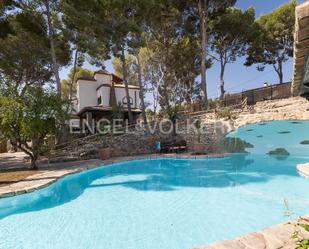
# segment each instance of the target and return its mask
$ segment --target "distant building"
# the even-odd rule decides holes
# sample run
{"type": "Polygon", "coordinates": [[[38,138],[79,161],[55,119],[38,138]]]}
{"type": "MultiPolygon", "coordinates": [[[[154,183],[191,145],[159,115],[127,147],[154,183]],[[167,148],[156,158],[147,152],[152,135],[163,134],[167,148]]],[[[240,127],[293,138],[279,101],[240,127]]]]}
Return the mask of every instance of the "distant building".
{"type": "MultiPolygon", "coordinates": [[[[126,96],[125,86],[122,79],[111,73],[104,70],[100,70],[95,72],[92,79],[86,78],[77,78],[77,88],[76,99],[74,104],[74,108],[76,111],[76,118],[70,121],[72,125],[79,126],[80,121],[84,119],[91,120],[99,120],[102,118],[111,119],[114,107],[118,106],[122,106],[123,118],[128,119],[127,97],[126,96]]],[[[129,91],[130,101],[133,117],[136,120],[141,112],[140,107],[140,87],[133,85],[129,85],[129,91]]]]}

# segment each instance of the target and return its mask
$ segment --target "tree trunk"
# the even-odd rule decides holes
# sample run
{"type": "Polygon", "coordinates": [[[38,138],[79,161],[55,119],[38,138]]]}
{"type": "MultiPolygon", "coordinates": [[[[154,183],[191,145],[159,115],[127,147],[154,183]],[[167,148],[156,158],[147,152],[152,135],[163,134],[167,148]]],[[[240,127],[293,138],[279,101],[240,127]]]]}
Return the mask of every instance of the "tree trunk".
{"type": "Polygon", "coordinates": [[[283,68],[282,61],[279,61],[278,64],[278,69],[279,73],[278,71],[279,81],[281,85],[283,82],[283,70],[282,66],[283,68]]]}
{"type": "Polygon", "coordinates": [[[207,48],[207,41],[208,39],[206,25],[207,25],[208,11],[208,1],[206,0],[206,4],[204,0],[199,0],[198,6],[199,12],[200,23],[201,35],[201,43],[202,53],[201,58],[201,89],[203,94],[202,99],[203,102],[206,106],[207,102],[207,92],[206,73],[206,68],[207,48]]]}
{"type": "Polygon", "coordinates": [[[164,83],[164,87],[163,92],[164,97],[167,110],[170,111],[170,106],[169,97],[167,89],[166,83],[164,83]]]}
{"type": "Polygon", "coordinates": [[[141,101],[142,116],[144,121],[144,124],[147,124],[147,120],[146,113],[145,108],[146,110],[144,99],[144,88],[142,80],[142,75],[140,61],[139,53],[138,51],[136,56],[137,60],[137,64],[138,74],[138,78],[140,90],[139,94],[141,101]]]}
{"type": "Polygon", "coordinates": [[[220,99],[222,100],[224,97],[225,91],[224,87],[225,83],[224,80],[225,66],[224,61],[223,63],[221,59],[220,77],[220,99]]]}
{"type": "Polygon", "coordinates": [[[39,157],[39,151],[41,143],[40,144],[40,140],[39,138],[35,138],[33,139],[32,140],[32,149],[31,164],[31,168],[34,169],[38,169],[37,163],[36,163],[39,157]]]}
{"type": "Polygon", "coordinates": [[[77,48],[75,52],[74,61],[73,72],[72,79],[69,91],[69,100],[72,101],[73,89],[73,88],[75,81],[76,72],[77,64],[78,54],[78,50],[77,48]]]}
{"type": "Polygon", "coordinates": [[[34,160],[32,157],[31,160],[31,169],[36,170],[38,170],[37,160],[34,160]]]}
{"type": "MultiPolygon", "coordinates": [[[[27,155],[30,157],[31,163],[31,169],[36,170],[38,169],[37,162],[36,164],[38,157],[38,149],[36,154],[35,152],[34,154],[34,150],[31,151],[30,148],[23,148],[28,146],[26,145],[22,146],[21,142],[17,142],[17,140],[11,140],[11,144],[16,147],[20,149],[22,151],[27,155]]],[[[38,146],[37,148],[39,148],[38,146]]]]}
{"type": "Polygon", "coordinates": [[[273,66],[277,74],[279,79],[279,83],[282,84],[283,82],[283,74],[282,61],[279,60],[277,63],[278,63],[278,65],[277,67],[274,63],[273,66]]]}
{"type": "Polygon", "coordinates": [[[54,27],[52,23],[50,8],[49,0],[45,0],[44,2],[46,10],[47,23],[48,27],[48,34],[50,45],[50,51],[52,59],[52,68],[56,82],[57,89],[57,93],[61,96],[61,85],[59,73],[59,67],[57,61],[55,49],[54,38],[54,27]]]}
{"type": "Polygon", "coordinates": [[[125,85],[125,89],[127,102],[128,115],[129,119],[129,124],[133,124],[133,117],[131,107],[131,105],[129,91],[127,79],[127,70],[126,65],[125,52],[123,47],[122,46],[121,57],[123,69],[123,80],[125,85]]]}
{"type": "Polygon", "coordinates": [[[157,98],[158,93],[157,95],[157,89],[155,93],[153,93],[153,109],[155,117],[156,117],[157,110],[158,96],[157,98]]]}

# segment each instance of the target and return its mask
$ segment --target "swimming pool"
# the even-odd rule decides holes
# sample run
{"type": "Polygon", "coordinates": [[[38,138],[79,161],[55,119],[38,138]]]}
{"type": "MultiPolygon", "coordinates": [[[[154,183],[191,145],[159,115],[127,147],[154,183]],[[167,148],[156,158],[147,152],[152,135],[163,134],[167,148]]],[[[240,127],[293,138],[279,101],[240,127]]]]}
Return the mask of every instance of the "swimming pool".
{"type": "Polygon", "coordinates": [[[250,148],[250,154],[237,154],[223,158],[190,160],[184,159],[156,159],[124,162],[65,177],[54,184],[36,192],[0,200],[0,248],[49,249],[53,248],[78,249],[94,248],[115,249],[187,249],[201,245],[206,245],[217,240],[230,239],[241,234],[257,230],[286,220],[283,199],[288,199],[292,211],[298,215],[309,213],[309,180],[299,176],[296,170],[295,164],[309,162],[309,145],[300,145],[301,140],[309,139],[309,122],[275,121],[264,125],[258,124],[242,127],[228,136],[237,136],[253,144],[255,148],[250,148]],[[266,155],[269,149],[284,147],[291,153],[289,157],[279,158],[266,155]]]}

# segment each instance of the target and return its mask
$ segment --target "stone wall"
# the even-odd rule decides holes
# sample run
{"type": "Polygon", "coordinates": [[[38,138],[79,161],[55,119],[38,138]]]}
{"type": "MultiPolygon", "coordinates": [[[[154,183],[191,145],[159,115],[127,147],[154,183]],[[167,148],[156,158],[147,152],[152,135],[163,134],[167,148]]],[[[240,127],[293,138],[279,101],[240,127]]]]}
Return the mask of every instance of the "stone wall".
{"type": "MultiPolygon", "coordinates": [[[[207,153],[218,152],[218,144],[223,136],[229,132],[241,126],[264,121],[281,120],[309,120],[309,103],[306,99],[299,97],[295,97],[287,99],[260,102],[251,108],[243,111],[237,110],[233,111],[232,119],[218,119],[214,113],[207,113],[199,116],[189,115],[182,117],[177,124],[177,135],[170,134],[168,135],[161,132],[158,125],[156,129],[151,125],[153,132],[150,132],[145,129],[135,129],[125,134],[109,136],[103,136],[97,135],[75,140],[68,146],[55,153],[56,157],[65,157],[71,159],[90,158],[94,158],[98,157],[98,151],[103,148],[111,148],[113,157],[155,153],[155,141],[162,141],[174,139],[179,140],[186,140],[189,151],[193,151],[195,144],[200,144],[205,145],[207,153]],[[200,137],[200,142],[198,142],[198,133],[191,124],[197,119],[201,120],[203,128],[200,137]]],[[[164,125],[162,129],[166,131],[169,129],[168,125],[164,125]]]]}
{"type": "Polygon", "coordinates": [[[275,101],[268,101],[260,102],[255,105],[253,110],[248,112],[239,113],[237,118],[234,123],[235,128],[248,124],[265,121],[282,120],[309,120],[309,102],[305,98],[299,97],[294,97],[275,101]]]}
{"type": "MultiPolygon", "coordinates": [[[[150,131],[145,128],[139,128],[133,131],[131,130],[127,133],[116,135],[97,135],[83,138],[72,141],[67,147],[59,149],[57,153],[55,153],[54,159],[57,157],[61,158],[65,157],[73,159],[88,158],[97,158],[99,150],[105,148],[111,148],[113,158],[114,157],[156,153],[155,144],[156,141],[185,140],[189,151],[192,150],[193,146],[198,140],[198,136],[196,131],[193,126],[188,125],[188,123],[181,122],[177,124],[176,135],[167,132],[170,128],[170,124],[163,125],[163,132],[161,132],[158,124],[155,129],[152,125],[150,131]]],[[[200,137],[200,143],[205,145],[209,152],[215,150],[214,143],[216,136],[213,122],[205,125],[202,133],[200,137]]]]}
{"type": "MultiPolygon", "coordinates": [[[[265,121],[282,120],[309,120],[309,101],[301,97],[291,97],[291,98],[259,102],[255,105],[249,107],[245,110],[237,110],[232,111],[231,119],[224,118],[220,119],[214,113],[207,113],[194,117],[194,114],[185,118],[196,118],[200,119],[208,131],[206,133],[202,138],[202,142],[210,146],[208,152],[218,152],[218,145],[221,139],[228,133],[242,126],[265,121]]],[[[186,139],[189,145],[194,143],[194,134],[187,134],[186,139]]]]}

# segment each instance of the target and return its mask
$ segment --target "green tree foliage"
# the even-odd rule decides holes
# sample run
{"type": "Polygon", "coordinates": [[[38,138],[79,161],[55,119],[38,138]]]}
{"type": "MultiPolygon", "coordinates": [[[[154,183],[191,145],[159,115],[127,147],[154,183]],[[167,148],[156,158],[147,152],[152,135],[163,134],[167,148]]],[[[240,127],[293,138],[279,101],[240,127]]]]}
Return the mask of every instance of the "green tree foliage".
{"type": "Polygon", "coordinates": [[[56,123],[65,119],[65,114],[63,111],[63,102],[59,97],[57,93],[45,90],[41,87],[35,86],[30,86],[23,96],[18,96],[14,90],[8,88],[6,91],[1,93],[0,100],[0,131],[3,138],[10,139],[12,144],[20,149],[30,157],[31,161],[31,165],[33,169],[37,169],[37,161],[39,157],[39,152],[42,145],[47,134],[54,134],[56,131],[56,123]]]}
{"type": "Polygon", "coordinates": [[[29,10],[30,11],[19,12],[8,16],[7,19],[11,32],[4,37],[0,38],[0,132],[5,138],[10,140],[13,145],[18,147],[23,151],[30,156],[33,168],[37,167],[36,162],[38,158],[40,148],[46,135],[54,133],[56,128],[56,119],[58,124],[63,122],[64,114],[63,102],[55,92],[47,89],[51,89],[48,83],[52,83],[52,61],[49,48],[50,45],[47,32],[45,28],[45,23],[41,15],[29,10]]]}
{"type": "Polygon", "coordinates": [[[26,22],[25,24],[29,30],[35,30],[43,32],[47,35],[48,43],[48,49],[51,62],[51,66],[53,77],[53,79],[56,84],[57,89],[59,96],[61,93],[61,87],[59,73],[60,68],[68,64],[70,60],[70,50],[69,46],[68,41],[65,36],[63,31],[64,27],[62,22],[60,10],[58,5],[59,1],[55,0],[35,0],[31,1],[25,0],[10,0],[9,11],[6,11],[7,15],[15,15],[19,13],[27,14],[32,17],[32,22],[26,22]]]}
{"type": "Polygon", "coordinates": [[[4,38],[5,36],[11,32],[11,30],[9,26],[9,21],[8,23],[6,12],[12,9],[13,7],[12,1],[10,0],[6,0],[8,1],[0,1],[0,38],[4,38]]]}
{"type": "Polygon", "coordinates": [[[178,105],[186,100],[190,102],[192,98],[192,87],[195,83],[195,78],[199,73],[200,51],[199,44],[195,38],[196,33],[192,32],[190,19],[184,17],[184,7],[177,3],[163,2],[158,8],[156,12],[152,15],[152,19],[149,36],[147,40],[147,45],[151,51],[150,63],[151,67],[146,78],[151,82],[153,89],[157,89],[159,94],[159,102],[162,108],[170,109],[172,105],[178,105]],[[156,84],[152,83],[157,80],[156,84]]]}
{"type": "Polygon", "coordinates": [[[44,27],[44,23],[40,16],[35,15],[25,12],[27,13],[21,13],[7,18],[12,33],[7,35],[6,37],[0,38],[0,87],[12,86],[19,95],[23,95],[29,86],[36,85],[42,85],[50,80],[51,76],[51,62],[49,54],[47,33],[43,29],[37,28],[35,27],[40,26],[44,27]]]}
{"type": "MultiPolygon", "coordinates": [[[[129,54],[126,54],[126,62],[127,80],[129,85],[138,85],[138,78],[136,64],[136,59],[133,55],[129,54]]],[[[112,61],[112,63],[115,75],[116,75],[121,78],[123,78],[123,65],[121,59],[118,57],[114,57],[112,61]]]]}
{"type": "MultiPolygon", "coordinates": [[[[51,61],[51,67],[54,81],[56,85],[59,95],[60,93],[60,84],[59,71],[61,67],[67,65],[70,60],[70,49],[67,40],[63,34],[63,27],[60,16],[58,5],[58,1],[54,0],[35,0],[31,1],[25,0],[13,0],[9,1],[5,1],[7,6],[4,10],[5,21],[10,21],[11,16],[19,18],[23,29],[36,34],[43,34],[47,40],[42,38],[42,41],[46,47],[46,51],[49,51],[49,58],[45,59],[51,61]]],[[[13,34],[14,30],[9,30],[7,33],[13,34]]],[[[39,39],[37,43],[40,43],[39,39]]]]}
{"type": "Polygon", "coordinates": [[[72,35],[77,46],[77,48],[89,54],[96,65],[103,65],[102,59],[107,59],[109,56],[111,51],[114,56],[121,58],[123,66],[123,79],[125,86],[127,101],[127,105],[129,117],[129,122],[133,123],[133,114],[132,114],[128,88],[125,52],[128,46],[129,33],[139,30],[134,20],[136,8],[140,6],[135,4],[135,1],[127,1],[123,0],[117,1],[84,1],[62,0],[61,4],[64,14],[64,21],[68,27],[72,30],[72,35]],[[83,39],[86,33],[88,36],[85,43],[83,39]],[[78,21],[77,19],[81,17],[78,21]]]}
{"type": "Polygon", "coordinates": [[[172,48],[172,54],[170,64],[176,83],[175,87],[173,89],[173,93],[176,93],[173,95],[172,102],[175,104],[181,104],[185,101],[187,103],[191,104],[194,100],[195,96],[194,89],[197,85],[196,78],[200,72],[200,58],[199,54],[200,50],[199,46],[199,42],[194,39],[194,37],[188,34],[184,34],[174,45],[172,48]]]}
{"type": "Polygon", "coordinates": [[[257,69],[263,71],[266,65],[272,65],[278,76],[280,83],[283,83],[283,63],[293,56],[293,51],[295,14],[295,8],[298,3],[294,0],[281,6],[270,13],[262,16],[256,20],[256,30],[253,34],[248,52],[247,60],[245,64],[246,66],[250,66],[254,64],[260,64],[257,69]]]}
{"type": "Polygon", "coordinates": [[[216,55],[213,58],[219,62],[220,66],[220,84],[221,98],[223,98],[225,92],[224,85],[224,75],[227,64],[235,62],[238,57],[245,55],[247,49],[248,39],[251,36],[254,24],[255,18],[255,12],[252,7],[245,11],[235,8],[230,8],[226,9],[224,13],[215,17],[211,22],[211,50],[215,52],[216,55]]]}
{"type": "Polygon", "coordinates": [[[70,38],[70,40],[76,49],[88,59],[90,63],[98,67],[104,67],[104,61],[110,58],[110,41],[112,29],[110,16],[113,12],[110,5],[109,1],[102,1],[90,0],[86,1],[82,0],[60,0],[59,4],[62,14],[62,18],[65,28],[66,35],[70,38]]]}
{"type": "Polygon", "coordinates": [[[182,6],[185,20],[187,20],[192,23],[191,27],[193,27],[192,31],[199,40],[200,54],[200,73],[201,77],[200,92],[203,102],[206,103],[207,101],[207,95],[206,72],[207,68],[209,65],[208,61],[209,57],[208,55],[209,43],[210,22],[213,17],[219,14],[227,8],[233,6],[236,2],[236,0],[204,0],[192,1],[184,0],[182,1],[175,1],[178,5],[182,6]]]}
{"type": "MultiPolygon", "coordinates": [[[[145,95],[147,91],[148,86],[147,75],[149,75],[149,71],[152,67],[149,55],[147,48],[140,48],[137,55],[130,54],[126,54],[126,60],[127,80],[130,85],[137,85],[140,87],[140,91],[141,107],[143,119],[145,124],[147,123],[146,106],[145,100],[145,95]]],[[[115,74],[119,77],[123,79],[123,64],[120,58],[114,57],[112,62],[115,74]]]]}
{"type": "MultiPolygon", "coordinates": [[[[156,115],[158,106],[159,98],[159,86],[163,84],[162,83],[164,75],[162,73],[161,68],[161,64],[158,58],[156,58],[156,54],[150,49],[148,48],[144,48],[140,50],[140,55],[142,67],[142,71],[144,82],[144,88],[145,92],[150,92],[152,96],[152,107],[153,105],[154,118],[156,115]]],[[[147,112],[146,115],[148,115],[147,112]]]]}
{"type": "Polygon", "coordinates": [[[113,55],[121,60],[122,64],[123,80],[125,87],[126,96],[127,100],[127,106],[129,119],[129,123],[132,124],[133,120],[133,115],[131,109],[130,96],[129,96],[127,64],[125,53],[126,50],[131,48],[136,48],[136,45],[131,46],[134,38],[134,34],[138,34],[142,32],[138,25],[137,20],[138,16],[142,14],[143,1],[131,1],[121,0],[112,2],[112,7],[113,11],[116,15],[112,14],[112,24],[113,30],[111,38],[113,55]]]}

